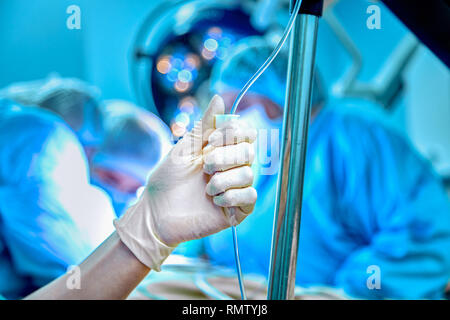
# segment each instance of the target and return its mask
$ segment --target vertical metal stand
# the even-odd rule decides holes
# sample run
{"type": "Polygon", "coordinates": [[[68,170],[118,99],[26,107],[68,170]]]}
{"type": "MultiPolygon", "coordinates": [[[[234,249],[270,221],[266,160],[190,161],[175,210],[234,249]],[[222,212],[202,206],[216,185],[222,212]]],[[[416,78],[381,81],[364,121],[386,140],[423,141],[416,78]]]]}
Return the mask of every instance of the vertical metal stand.
{"type": "Polygon", "coordinates": [[[278,185],[272,244],[269,278],[268,299],[281,300],[290,299],[294,297],[296,267],[302,203],[302,198],[308,130],[311,107],[310,103],[312,90],[318,22],[318,17],[321,13],[322,8],[321,1],[310,1],[320,5],[320,14],[317,15],[300,13],[295,22],[291,36],[286,98],[283,126],[283,133],[280,171],[278,179],[278,185]]]}

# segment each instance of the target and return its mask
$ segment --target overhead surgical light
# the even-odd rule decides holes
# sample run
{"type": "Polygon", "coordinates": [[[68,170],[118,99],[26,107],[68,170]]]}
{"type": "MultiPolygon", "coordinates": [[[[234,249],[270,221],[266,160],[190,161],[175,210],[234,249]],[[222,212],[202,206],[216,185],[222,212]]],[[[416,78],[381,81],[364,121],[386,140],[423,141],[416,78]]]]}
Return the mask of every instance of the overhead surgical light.
{"type": "Polygon", "coordinates": [[[209,80],[212,67],[218,61],[225,59],[233,44],[243,37],[261,34],[250,25],[250,16],[243,11],[242,2],[253,2],[249,0],[242,1],[232,0],[196,0],[184,1],[174,0],[157,7],[147,18],[140,29],[133,47],[135,55],[131,72],[139,104],[160,116],[170,127],[175,137],[180,137],[193,126],[194,122],[199,118],[203,111],[201,106],[205,107],[205,101],[210,99],[208,90],[201,89],[209,86],[209,80]]]}

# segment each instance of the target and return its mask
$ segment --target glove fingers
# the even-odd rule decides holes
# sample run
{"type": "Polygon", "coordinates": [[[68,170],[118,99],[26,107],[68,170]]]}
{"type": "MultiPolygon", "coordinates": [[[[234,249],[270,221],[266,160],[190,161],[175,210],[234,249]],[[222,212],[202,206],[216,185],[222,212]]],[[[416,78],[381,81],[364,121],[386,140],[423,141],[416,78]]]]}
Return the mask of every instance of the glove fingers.
{"type": "Polygon", "coordinates": [[[214,197],[213,200],[216,205],[224,207],[224,211],[230,225],[237,225],[243,221],[253,210],[257,198],[257,194],[255,189],[251,187],[248,187],[243,189],[232,189],[228,190],[222,195],[214,197]]]}
{"type": "Polygon", "coordinates": [[[204,155],[204,163],[203,168],[206,174],[213,174],[214,172],[223,171],[233,168],[252,164],[254,159],[254,151],[253,144],[245,142],[238,144],[218,147],[204,155]]]}
{"type": "Polygon", "coordinates": [[[225,114],[225,107],[223,99],[219,95],[215,95],[211,100],[202,120],[202,128],[203,142],[207,141],[210,134],[214,131],[215,119],[215,115],[225,114]]]}
{"type": "Polygon", "coordinates": [[[255,205],[255,203],[252,204],[247,206],[242,206],[238,208],[244,213],[245,217],[251,213],[252,213],[255,205]]]}
{"type": "Polygon", "coordinates": [[[250,166],[243,166],[237,168],[222,172],[215,173],[211,178],[209,182],[206,187],[206,193],[211,196],[215,196],[226,191],[226,190],[234,188],[243,188],[251,186],[253,182],[253,172],[250,166]]]}
{"type": "Polygon", "coordinates": [[[209,144],[216,147],[220,146],[229,145],[245,142],[251,143],[256,140],[257,133],[256,129],[246,126],[245,122],[237,120],[233,120],[226,123],[225,126],[219,128],[212,132],[208,139],[209,144]]]}
{"type": "Polygon", "coordinates": [[[245,211],[244,212],[243,207],[238,207],[224,208],[224,211],[230,226],[235,226],[241,223],[245,218],[249,216],[249,214],[253,211],[254,205],[250,205],[252,206],[248,206],[244,207],[249,211],[245,211]]]}
{"type": "Polygon", "coordinates": [[[218,206],[229,208],[230,207],[242,207],[247,208],[255,203],[257,198],[257,194],[256,190],[252,187],[245,187],[247,188],[235,189],[230,189],[226,191],[222,194],[214,197],[213,202],[218,206]]]}
{"type": "Polygon", "coordinates": [[[210,102],[208,107],[204,114],[203,118],[195,123],[194,128],[183,137],[175,146],[171,151],[170,155],[174,163],[190,163],[192,156],[201,155],[202,149],[207,141],[210,134],[214,131],[215,117],[217,115],[224,114],[225,107],[223,100],[219,95],[215,95],[210,102]]]}

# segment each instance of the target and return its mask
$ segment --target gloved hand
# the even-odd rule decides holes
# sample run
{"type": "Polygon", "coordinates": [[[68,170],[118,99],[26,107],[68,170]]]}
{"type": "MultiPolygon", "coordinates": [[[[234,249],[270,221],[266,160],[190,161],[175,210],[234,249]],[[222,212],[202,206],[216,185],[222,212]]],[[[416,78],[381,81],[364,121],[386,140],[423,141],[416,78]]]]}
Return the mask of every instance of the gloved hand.
{"type": "Polygon", "coordinates": [[[215,128],[215,115],[223,114],[225,107],[222,99],[216,95],[211,101],[203,119],[196,123],[195,127],[178,142],[150,176],[145,190],[136,204],[129,208],[122,217],[114,222],[117,231],[122,241],[143,264],[158,272],[161,264],[179,243],[207,236],[239,223],[252,212],[256,199],[256,190],[252,188],[253,176],[250,166],[254,158],[253,143],[256,138],[256,130],[247,127],[243,121],[235,120],[224,123],[219,129],[215,128]]]}

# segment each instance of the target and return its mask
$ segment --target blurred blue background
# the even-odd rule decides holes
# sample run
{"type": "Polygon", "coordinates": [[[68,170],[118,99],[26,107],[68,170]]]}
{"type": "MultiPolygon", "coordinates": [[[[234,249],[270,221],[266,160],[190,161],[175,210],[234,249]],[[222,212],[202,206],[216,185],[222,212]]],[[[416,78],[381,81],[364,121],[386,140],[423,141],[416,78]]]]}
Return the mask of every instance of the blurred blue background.
{"type": "MultiPolygon", "coordinates": [[[[251,47],[251,39],[257,39],[271,45],[278,41],[287,22],[289,0],[112,0],[0,0],[0,89],[14,83],[42,79],[55,73],[62,77],[78,78],[100,89],[99,105],[111,112],[110,119],[119,118],[130,112],[136,120],[148,121],[150,129],[162,128],[159,136],[169,150],[172,145],[169,137],[177,139],[185,133],[201,115],[212,93],[216,74],[225,75],[220,66],[227,66],[232,51],[238,57],[240,43],[251,47]],[[69,29],[66,22],[71,15],[67,10],[73,4],[81,9],[81,29],[69,29]],[[143,118],[144,111],[140,106],[160,116],[161,120],[150,114],[143,118]]],[[[361,112],[379,116],[411,140],[416,148],[430,160],[449,189],[450,181],[450,73],[447,67],[416,39],[379,0],[324,0],[328,5],[319,26],[316,62],[331,102],[348,104],[361,112]],[[381,29],[367,28],[368,8],[371,4],[380,7],[381,29]],[[356,70],[352,83],[345,85],[352,70],[356,70]]],[[[97,150],[91,145],[83,145],[89,165],[93,185],[106,192],[108,205],[103,205],[106,211],[120,215],[141,190],[150,169],[128,161],[137,141],[153,137],[146,132],[122,131],[110,124],[110,130],[124,139],[113,140],[122,146],[132,146],[128,155],[107,154],[114,147],[97,150]],[[102,179],[120,182],[112,185],[102,184],[102,179]],[[143,179],[132,179],[141,174],[143,179]]],[[[260,219],[266,212],[273,213],[276,176],[257,181],[259,202],[252,217],[239,227],[250,239],[252,219],[260,219]]],[[[286,79],[279,68],[273,72],[285,50],[268,70],[266,79],[257,83],[278,97],[284,93],[280,79],[286,79]]],[[[434,188],[425,194],[426,207],[412,202],[419,212],[437,219],[439,227],[445,228],[447,220],[436,214],[439,203],[433,197],[441,196],[434,188]]],[[[250,50],[244,53],[250,62],[227,68],[231,80],[249,76],[255,71],[256,60],[249,54],[250,50]]],[[[258,247],[244,240],[241,253],[252,252],[243,263],[253,263],[258,255],[268,260],[269,237],[258,247]]],[[[210,252],[217,249],[217,258],[232,259],[232,254],[223,254],[230,248],[227,233],[210,238],[210,252]]],[[[371,190],[369,204],[389,206],[384,187],[371,190]]],[[[400,175],[388,171],[382,182],[405,182],[399,169],[400,175]]],[[[430,257],[440,260],[434,252],[445,251],[445,244],[434,243],[436,251],[428,251],[430,257]]],[[[382,159],[385,151],[400,151],[386,142],[377,154],[382,159]]],[[[198,250],[194,255],[206,250],[205,243],[198,242],[185,250],[198,250]]],[[[271,215],[258,230],[271,230],[273,220],[271,215]]],[[[16,125],[17,130],[3,130],[6,134],[26,133],[22,125],[16,125]]],[[[38,257],[43,271],[48,272],[46,261],[32,251],[31,257],[38,257]]],[[[151,147],[142,144],[142,154],[152,156],[151,147]]],[[[94,235],[103,241],[102,235],[89,220],[94,235]]],[[[94,130],[91,139],[100,141],[104,136],[94,130]]],[[[330,243],[339,243],[339,237],[330,232],[330,243]]],[[[8,275],[2,275],[1,280],[7,285],[13,282],[8,275]]],[[[282,103],[275,100],[272,107],[280,112],[282,103]]],[[[111,226],[112,217],[105,214],[106,223],[97,224],[111,226]]],[[[63,229],[50,223],[49,233],[63,229]]],[[[348,140],[354,142],[362,137],[354,133],[348,140]]],[[[327,193],[322,182],[316,194],[327,193]]],[[[318,265],[333,269],[332,265],[318,260],[318,265]]],[[[405,164],[404,170],[414,178],[414,172],[405,164]]],[[[75,212],[90,213],[77,205],[75,212]]],[[[33,263],[24,262],[19,267],[33,267],[33,263]]],[[[403,209],[394,198],[392,207],[403,209]]],[[[69,188],[67,194],[74,195],[77,199],[77,192],[69,188]]],[[[254,117],[266,127],[271,123],[254,117]]],[[[398,277],[406,283],[411,279],[402,275],[398,277]]],[[[0,252],[6,247],[0,238],[0,252]]],[[[17,204],[25,203],[21,197],[17,197],[17,204]]],[[[410,263],[411,268],[419,270],[416,263],[410,263]]],[[[157,163],[145,158],[146,165],[157,163]]],[[[15,210],[10,210],[12,217],[18,217],[15,210]]],[[[83,173],[88,166],[87,161],[82,166],[83,173]]],[[[340,208],[330,206],[330,213],[340,208]]],[[[40,233],[26,231],[29,236],[40,233]]],[[[149,145],[158,145],[150,138],[149,145]]],[[[98,124],[100,116],[91,121],[98,124]]],[[[13,235],[23,240],[15,230],[13,235]]],[[[409,282],[404,291],[409,294],[409,282]]],[[[320,132],[328,131],[325,124],[320,132]]],[[[332,202],[322,201],[325,207],[332,202]]],[[[400,239],[399,247],[406,242],[400,239]]],[[[15,160],[13,166],[20,168],[15,160]]],[[[161,146],[161,155],[166,153],[161,146]]]]}
{"type": "MultiPolygon", "coordinates": [[[[133,45],[140,27],[151,11],[165,0],[118,0],[114,1],[62,0],[0,0],[0,88],[14,82],[43,78],[54,71],[65,77],[78,77],[100,87],[104,99],[124,99],[139,103],[132,84],[131,66],[133,54],[133,45]],[[66,26],[67,6],[77,4],[81,9],[81,30],[69,30],[66,26]]],[[[405,82],[404,94],[395,103],[391,114],[392,122],[409,136],[415,145],[424,155],[432,160],[439,172],[444,175],[450,174],[450,129],[448,125],[450,117],[450,77],[448,69],[426,48],[421,44],[404,72],[405,82]]],[[[374,2],[363,0],[348,0],[339,2],[335,9],[335,13],[363,56],[363,67],[358,79],[366,82],[372,80],[407,31],[399,21],[379,2],[375,3],[381,7],[381,30],[370,30],[366,27],[367,7],[374,2]]],[[[349,55],[338,42],[327,24],[322,21],[320,27],[317,62],[322,71],[324,80],[330,89],[351,61],[349,55]]]]}

